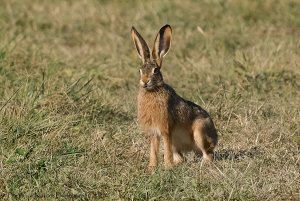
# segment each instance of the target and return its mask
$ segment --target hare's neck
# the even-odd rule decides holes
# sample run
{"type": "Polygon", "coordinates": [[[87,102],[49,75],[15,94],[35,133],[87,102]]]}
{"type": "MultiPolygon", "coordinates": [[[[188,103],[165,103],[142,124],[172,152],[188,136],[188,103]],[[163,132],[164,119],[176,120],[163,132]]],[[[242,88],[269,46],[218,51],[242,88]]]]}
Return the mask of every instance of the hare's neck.
{"type": "Polygon", "coordinates": [[[163,94],[165,94],[165,90],[164,86],[161,86],[157,87],[155,89],[149,90],[142,88],[139,89],[139,90],[138,96],[139,102],[143,102],[143,103],[152,101],[156,100],[157,101],[156,99],[161,99],[163,94]]]}

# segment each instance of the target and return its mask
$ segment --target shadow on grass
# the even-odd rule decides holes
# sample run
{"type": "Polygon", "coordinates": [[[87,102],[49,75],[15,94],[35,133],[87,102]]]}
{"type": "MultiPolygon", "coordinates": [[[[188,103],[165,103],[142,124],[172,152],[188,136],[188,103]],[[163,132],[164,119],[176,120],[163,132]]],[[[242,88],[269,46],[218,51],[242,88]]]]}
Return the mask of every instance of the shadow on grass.
{"type": "Polygon", "coordinates": [[[261,154],[261,152],[258,147],[253,147],[249,149],[240,150],[226,149],[217,151],[215,154],[215,160],[231,160],[238,161],[243,160],[247,158],[254,158],[259,155],[261,154]]]}

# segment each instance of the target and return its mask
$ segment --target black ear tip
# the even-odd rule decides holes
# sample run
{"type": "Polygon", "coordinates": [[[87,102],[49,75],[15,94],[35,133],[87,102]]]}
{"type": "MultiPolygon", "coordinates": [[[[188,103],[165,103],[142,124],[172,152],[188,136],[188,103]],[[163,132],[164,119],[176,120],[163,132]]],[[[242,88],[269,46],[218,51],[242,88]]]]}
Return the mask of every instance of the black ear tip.
{"type": "Polygon", "coordinates": [[[170,25],[168,24],[164,25],[161,29],[162,30],[166,30],[168,27],[172,32],[172,29],[170,25]]]}
{"type": "Polygon", "coordinates": [[[133,26],[132,25],[131,31],[136,31],[135,27],[133,26]]]}

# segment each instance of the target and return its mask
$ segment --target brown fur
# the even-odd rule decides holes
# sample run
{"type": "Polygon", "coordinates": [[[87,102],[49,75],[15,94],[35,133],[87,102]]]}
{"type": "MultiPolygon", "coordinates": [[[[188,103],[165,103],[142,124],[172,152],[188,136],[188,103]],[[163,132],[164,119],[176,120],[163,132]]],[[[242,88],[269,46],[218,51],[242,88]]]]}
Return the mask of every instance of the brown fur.
{"type": "Polygon", "coordinates": [[[132,32],[134,43],[143,62],[143,66],[140,70],[140,87],[138,97],[138,121],[143,130],[150,138],[150,156],[149,167],[153,167],[157,166],[158,160],[159,144],[161,137],[163,140],[165,166],[170,167],[183,161],[183,152],[194,151],[209,161],[213,161],[214,149],[217,143],[217,133],[212,120],[207,112],[199,106],[178,96],[174,90],[168,85],[163,82],[163,78],[160,71],[163,57],[168,52],[171,42],[172,31],[171,26],[167,25],[162,27],[155,40],[153,52],[152,51],[153,60],[150,59],[149,49],[146,43],[139,33],[133,27],[132,32]]]}

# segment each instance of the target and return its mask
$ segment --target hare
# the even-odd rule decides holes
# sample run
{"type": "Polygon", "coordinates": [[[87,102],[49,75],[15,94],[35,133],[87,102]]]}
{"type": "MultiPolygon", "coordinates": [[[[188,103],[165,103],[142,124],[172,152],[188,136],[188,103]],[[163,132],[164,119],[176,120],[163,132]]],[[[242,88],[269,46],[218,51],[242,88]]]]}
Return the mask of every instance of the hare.
{"type": "Polygon", "coordinates": [[[139,56],[142,60],[143,64],[139,70],[140,74],[138,98],[138,121],[142,129],[150,138],[150,158],[148,167],[152,169],[158,165],[158,156],[161,137],[163,139],[164,157],[164,164],[166,168],[170,168],[184,160],[183,155],[184,152],[193,151],[197,154],[201,155],[208,161],[212,161],[214,157],[214,149],[217,143],[218,137],[213,121],[207,112],[199,106],[192,102],[186,100],[179,96],[172,87],[164,83],[163,77],[161,71],[163,57],[167,54],[171,44],[172,34],[172,30],[170,25],[165,25],[160,30],[156,36],[152,53],[152,59],[151,59],[149,47],[145,41],[133,26],[131,32],[134,44],[139,56]]]}

